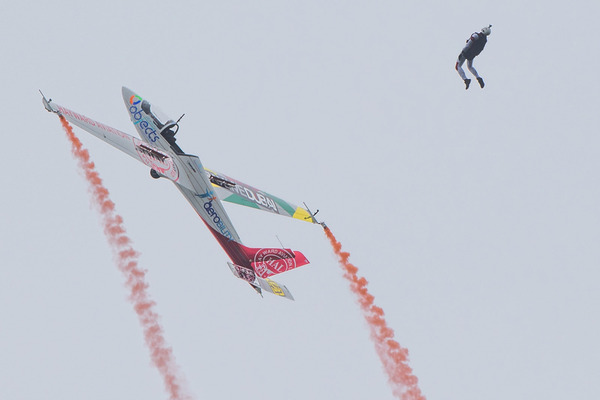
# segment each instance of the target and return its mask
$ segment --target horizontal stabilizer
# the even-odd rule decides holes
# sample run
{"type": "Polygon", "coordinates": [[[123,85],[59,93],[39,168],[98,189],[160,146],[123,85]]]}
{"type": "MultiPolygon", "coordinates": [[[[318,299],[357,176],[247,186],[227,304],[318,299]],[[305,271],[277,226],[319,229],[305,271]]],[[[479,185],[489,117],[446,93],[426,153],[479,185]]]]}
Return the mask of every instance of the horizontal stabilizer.
{"type": "Polygon", "coordinates": [[[276,295],[282,297],[292,300],[294,299],[291,293],[286,286],[278,283],[270,279],[266,279],[258,278],[261,288],[266,291],[276,295]]]}
{"type": "Polygon", "coordinates": [[[259,294],[263,290],[269,292],[278,296],[294,300],[293,296],[286,286],[278,283],[270,279],[264,279],[256,275],[256,274],[253,270],[228,262],[228,264],[233,274],[237,277],[248,282],[259,294]]]}

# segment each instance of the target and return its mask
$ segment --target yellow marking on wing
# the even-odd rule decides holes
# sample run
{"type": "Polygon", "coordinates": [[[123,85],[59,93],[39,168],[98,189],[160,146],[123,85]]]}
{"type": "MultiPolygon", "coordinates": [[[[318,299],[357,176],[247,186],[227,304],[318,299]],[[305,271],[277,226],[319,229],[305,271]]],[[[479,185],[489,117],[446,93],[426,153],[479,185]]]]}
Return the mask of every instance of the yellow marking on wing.
{"type": "Polygon", "coordinates": [[[298,206],[293,215],[293,218],[304,220],[311,222],[313,222],[313,220],[308,211],[298,206]]]}

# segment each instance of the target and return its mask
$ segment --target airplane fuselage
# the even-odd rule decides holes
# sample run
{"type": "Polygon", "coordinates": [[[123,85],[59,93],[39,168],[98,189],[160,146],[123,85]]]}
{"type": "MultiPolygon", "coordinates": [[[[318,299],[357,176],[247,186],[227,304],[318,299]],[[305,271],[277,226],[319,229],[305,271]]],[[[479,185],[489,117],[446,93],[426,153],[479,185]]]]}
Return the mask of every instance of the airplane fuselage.
{"type": "Polygon", "coordinates": [[[48,111],[62,115],[65,119],[141,162],[151,169],[153,177],[163,177],[172,181],[200,217],[232,261],[229,266],[235,276],[248,282],[257,291],[265,290],[280,296],[292,299],[294,298],[284,285],[280,285],[270,279],[272,276],[310,263],[301,252],[280,248],[250,248],[243,245],[216,191],[225,189],[228,194],[224,199],[231,202],[231,195],[235,198],[234,202],[250,205],[283,215],[306,220],[310,215],[306,210],[292,205],[278,198],[261,193],[248,197],[249,186],[205,169],[198,156],[187,154],[176,144],[175,135],[178,128],[177,123],[167,118],[148,102],[127,88],[123,88],[123,98],[131,120],[142,140],[68,109],[43,98],[43,104],[48,111]],[[243,188],[248,199],[237,194],[243,188]]]}

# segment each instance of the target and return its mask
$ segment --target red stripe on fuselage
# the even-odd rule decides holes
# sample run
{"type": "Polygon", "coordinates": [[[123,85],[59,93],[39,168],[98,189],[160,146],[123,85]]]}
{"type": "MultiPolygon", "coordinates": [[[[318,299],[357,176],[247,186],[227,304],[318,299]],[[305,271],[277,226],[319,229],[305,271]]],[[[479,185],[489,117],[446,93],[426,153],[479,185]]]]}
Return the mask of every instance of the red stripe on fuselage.
{"type": "Polygon", "coordinates": [[[211,227],[203,218],[201,218],[209,230],[217,240],[223,249],[227,254],[233,263],[237,265],[252,269],[251,265],[251,261],[246,254],[244,247],[242,244],[224,236],[211,227]]]}

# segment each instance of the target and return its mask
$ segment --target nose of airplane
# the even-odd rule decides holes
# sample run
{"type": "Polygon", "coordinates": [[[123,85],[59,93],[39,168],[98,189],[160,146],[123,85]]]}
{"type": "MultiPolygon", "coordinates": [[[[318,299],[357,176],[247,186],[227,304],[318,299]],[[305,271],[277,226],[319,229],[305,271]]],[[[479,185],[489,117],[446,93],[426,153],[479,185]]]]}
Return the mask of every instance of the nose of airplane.
{"type": "Polygon", "coordinates": [[[133,91],[128,88],[123,86],[122,89],[122,93],[124,102],[128,105],[132,104],[136,101],[135,98],[138,97],[133,91]]]}

